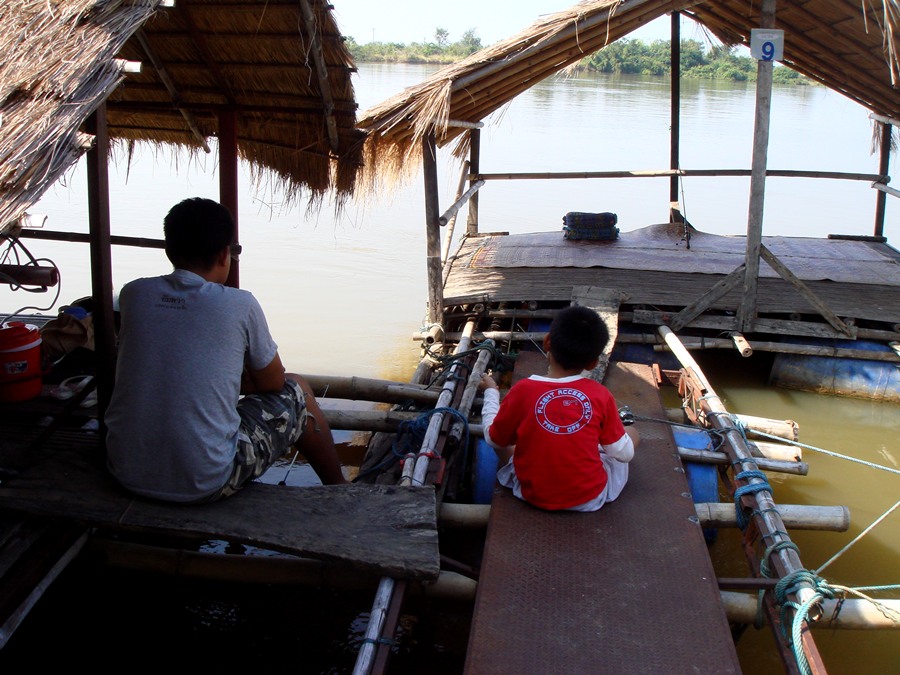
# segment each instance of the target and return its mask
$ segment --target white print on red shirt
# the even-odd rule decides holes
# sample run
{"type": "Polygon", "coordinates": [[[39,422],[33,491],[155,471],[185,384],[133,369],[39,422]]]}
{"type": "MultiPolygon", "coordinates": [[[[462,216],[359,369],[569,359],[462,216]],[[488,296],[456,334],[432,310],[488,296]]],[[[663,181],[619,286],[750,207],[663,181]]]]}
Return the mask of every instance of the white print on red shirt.
{"type": "Polygon", "coordinates": [[[535,413],[538,424],[545,430],[555,434],[567,435],[577,432],[590,422],[593,412],[591,402],[587,395],[578,389],[570,388],[560,388],[549,391],[538,399],[535,406],[535,413]]]}

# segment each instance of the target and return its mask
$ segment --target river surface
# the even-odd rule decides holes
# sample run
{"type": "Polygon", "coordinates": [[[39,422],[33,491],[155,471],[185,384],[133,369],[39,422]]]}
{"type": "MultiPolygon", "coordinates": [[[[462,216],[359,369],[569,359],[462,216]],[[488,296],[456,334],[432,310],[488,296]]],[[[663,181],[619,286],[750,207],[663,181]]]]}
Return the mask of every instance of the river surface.
{"type": "MultiPolygon", "coordinates": [[[[241,171],[241,285],[261,299],[287,368],[297,372],[409,380],[420,354],[413,338],[424,323],[426,302],[424,206],[421,175],[380,199],[352,203],[337,217],[328,203],[317,213],[283,206],[285,197],[241,171]]],[[[370,598],[359,606],[284,592],[269,596],[250,591],[242,600],[209,599],[198,584],[156,583],[109,571],[68,576],[5,652],[32,665],[54,662],[46,647],[61,639],[67,649],[85,649],[90,663],[106,663],[112,641],[134,660],[171,653],[177,647],[195,650],[200,664],[215,665],[243,639],[256,665],[290,663],[302,673],[349,673],[370,598]],[[312,658],[326,644],[329,662],[312,658]],[[326,626],[344,637],[326,636],[326,626]]],[[[848,533],[791,533],[808,570],[822,567],[900,499],[900,475],[824,453],[820,449],[897,470],[900,459],[900,406],[767,388],[764,377],[738,379],[714,361],[705,373],[730,412],[798,421],[808,477],[770,476],[777,503],[849,506],[852,524],[848,533]]],[[[576,75],[552,78],[527,91],[488,122],[482,133],[482,172],[602,171],[669,168],[669,88],[666,80],[633,76],[576,75]]],[[[567,211],[615,211],[622,231],[668,220],[668,178],[619,180],[492,182],[480,192],[480,230],[519,232],[558,230],[567,211]]],[[[768,166],[777,169],[877,173],[867,112],[840,95],[820,87],[782,86],[773,91],[768,166]]],[[[111,169],[112,234],[161,238],[163,215],[173,203],[190,196],[216,197],[215,156],[189,156],[142,148],[129,167],[122,161],[111,169]]],[[[755,85],[691,80],[682,83],[681,166],[687,169],[750,168],[755,85]]],[[[770,179],[766,186],[764,235],[873,234],[876,195],[867,182],[812,179],[770,179]]],[[[820,573],[829,582],[853,587],[900,584],[900,511],[894,511],[820,573]]],[[[409,613],[397,666],[405,672],[460,672],[466,617],[442,610],[436,620],[409,613]]],[[[695,178],[682,180],[680,199],[686,216],[699,230],[720,234],[742,234],[747,224],[749,178],[695,178]]],[[[900,673],[900,642],[895,631],[816,632],[816,639],[830,673],[900,673]]],[[[48,216],[48,229],[87,232],[85,181],[81,165],[32,210],[48,216]]],[[[362,110],[431,74],[430,65],[360,65],[355,87],[362,110]]],[[[58,306],[89,294],[87,245],[30,241],[34,256],[53,259],[62,271],[58,306]]],[[[134,278],[170,271],[162,251],[114,248],[114,287],[134,278]]],[[[780,672],[768,630],[749,629],[738,643],[745,673],[780,672]]],[[[745,576],[742,557],[726,532],[712,549],[721,576],[745,576]]],[[[442,211],[452,202],[460,171],[443,156],[439,163],[442,211]]],[[[895,246],[900,237],[900,203],[889,197],[884,233],[895,246]]],[[[0,289],[3,307],[31,304],[47,310],[51,299],[11,293],[0,289]]]]}

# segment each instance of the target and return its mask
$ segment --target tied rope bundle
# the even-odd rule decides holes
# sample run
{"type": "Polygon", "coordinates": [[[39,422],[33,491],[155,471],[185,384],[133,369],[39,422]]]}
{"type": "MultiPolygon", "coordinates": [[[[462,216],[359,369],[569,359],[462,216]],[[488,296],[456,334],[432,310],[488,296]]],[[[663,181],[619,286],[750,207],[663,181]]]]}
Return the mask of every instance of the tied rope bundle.
{"type": "Polygon", "coordinates": [[[565,239],[574,240],[615,240],[618,236],[620,230],[616,227],[617,221],[617,214],[609,212],[594,213],[576,212],[567,212],[563,218],[563,230],[565,239]]]}

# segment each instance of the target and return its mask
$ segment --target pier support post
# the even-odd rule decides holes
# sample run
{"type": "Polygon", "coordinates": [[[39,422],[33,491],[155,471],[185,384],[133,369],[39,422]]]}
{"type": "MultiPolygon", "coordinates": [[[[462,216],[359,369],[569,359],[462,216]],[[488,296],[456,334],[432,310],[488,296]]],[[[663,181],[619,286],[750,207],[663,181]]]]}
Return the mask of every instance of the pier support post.
{"type": "Polygon", "coordinates": [[[441,259],[440,220],[437,168],[437,151],[434,132],[432,129],[422,140],[426,227],[426,250],[428,289],[428,321],[433,324],[443,325],[443,297],[441,259]]]}

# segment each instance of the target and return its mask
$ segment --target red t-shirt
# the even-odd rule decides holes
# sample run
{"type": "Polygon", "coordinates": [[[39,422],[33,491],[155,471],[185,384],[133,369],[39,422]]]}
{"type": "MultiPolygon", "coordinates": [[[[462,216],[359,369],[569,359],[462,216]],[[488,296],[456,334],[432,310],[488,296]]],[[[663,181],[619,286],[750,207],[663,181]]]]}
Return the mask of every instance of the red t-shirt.
{"type": "Polygon", "coordinates": [[[598,445],[616,443],[625,433],[614,397],[601,383],[582,377],[560,380],[532,377],[519,381],[507,393],[489,430],[490,440],[500,446],[515,446],[513,459],[516,475],[521,485],[522,495],[529,503],[544,509],[566,509],[586,502],[598,496],[606,485],[607,476],[599,455],[598,445]]]}

